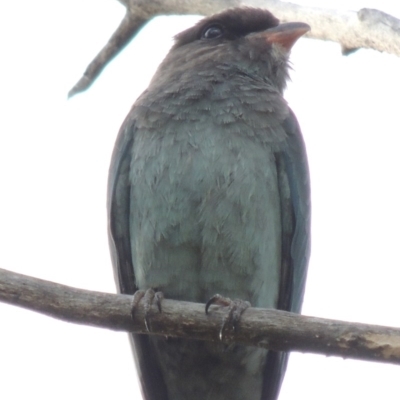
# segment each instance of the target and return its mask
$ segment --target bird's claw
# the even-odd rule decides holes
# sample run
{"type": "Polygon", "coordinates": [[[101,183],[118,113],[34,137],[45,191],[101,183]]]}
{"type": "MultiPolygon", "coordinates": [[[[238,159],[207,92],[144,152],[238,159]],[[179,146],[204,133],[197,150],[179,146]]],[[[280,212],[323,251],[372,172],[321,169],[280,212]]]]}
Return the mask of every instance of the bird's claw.
{"type": "Polygon", "coordinates": [[[207,301],[205,309],[206,314],[208,314],[209,308],[212,304],[223,306],[227,306],[228,310],[227,314],[224,319],[219,333],[219,339],[222,341],[224,338],[224,332],[231,330],[234,334],[235,333],[242,314],[245,310],[251,306],[250,302],[239,299],[232,300],[229,298],[216,294],[207,301]]]}
{"type": "Polygon", "coordinates": [[[134,313],[135,311],[142,298],[144,297],[145,293],[145,291],[143,290],[137,290],[133,295],[131,305],[131,316],[133,319],[134,313]]]}
{"type": "Polygon", "coordinates": [[[155,292],[153,289],[149,289],[145,291],[143,290],[139,290],[134,293],[132,302],[131,311],[132,318],[133,317],[135,310],[142,299],[143,299],[144,303],[144,307],[145,315],[144,319],[147,332],[150,332],[150,322],[149,318],[152,305],[156,304],[159,311],[161,314],[162,310],[161,303],[164,297],[163,293],[159,291],[155,292]]]}

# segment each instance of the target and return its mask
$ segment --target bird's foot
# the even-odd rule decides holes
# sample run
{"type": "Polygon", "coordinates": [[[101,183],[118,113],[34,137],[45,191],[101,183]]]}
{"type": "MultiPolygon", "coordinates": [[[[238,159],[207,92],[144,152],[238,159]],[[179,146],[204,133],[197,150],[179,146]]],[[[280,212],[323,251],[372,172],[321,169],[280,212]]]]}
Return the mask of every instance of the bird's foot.
{"type": "Polygon", "coordinates": [[[162,312],[161,302],[164,297],[163,293],[159,291],[155,291],[152,289],[145,290],[147,291],[142,290],[138,290],[134,293],[132,302],[131,311],[131,315],[133,316],[136,308],[142,299],[144,303],[145,317],[145,325],[148,332],[150,332],[150,324],[149,317],[152,305],[154,304],[158,306],[157,307],[160,313],[162,312]]]}
{"type": "Polygon", "coordinates": [[[228,311],[222,323],[219,335],[221,342],[227,334],[236,332],[241,316],[245,310],[251,306],[250,302],[239,299],[232,300],[223,296],[216,294],[208,300],[205,309],[206,314],[208,314],[209,307],[212,305],[219,305],[228,307],[228,311]]]}

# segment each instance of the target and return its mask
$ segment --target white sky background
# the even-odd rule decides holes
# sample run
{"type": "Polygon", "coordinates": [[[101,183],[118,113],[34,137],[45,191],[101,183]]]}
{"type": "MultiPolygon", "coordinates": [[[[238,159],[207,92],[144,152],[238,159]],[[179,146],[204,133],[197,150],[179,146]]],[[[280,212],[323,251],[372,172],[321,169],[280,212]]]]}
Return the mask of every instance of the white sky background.
{"type": "MultiPolygon", "coordinates": [[[[0,244],[0,267],[81,288],[111,292],[115,291],[106,237],[106,182],[109,160],[118,129],[135,99],[144,89],[166,51],[174,34],[193,24],[197,18],[157,18],[106,69],[90,90],[67,101],[66,94],[120,22],[125,10],[117,1],[106,0],[34,1],[0,1],[0,39],[2,54],[0,68],[0,244]]],[[[301,39],[292,51],[293,73],[286,97],[299,119],[308,149],[312,179],[313,201],[313,248],[303,313],[309,315],[400,327],[399,253],[400,197],[399,117],[400,58],[368,50],[361,50],[347,57],[341,56],[339,44],[301,39]]],[[[41,398],[46,399],[139,398],[132,359],[126,334],[65,323],[0,303],[0,398],[5,399],[41,398]]],[[[279,400],[304,399],[400,399],[399,377],[400,367],[293,353],[279,400]]],[[[374,7],[400,17],[400,4],[394,0],[346,1],[307,1],[317,6],[350,9],[374,7]]]]}

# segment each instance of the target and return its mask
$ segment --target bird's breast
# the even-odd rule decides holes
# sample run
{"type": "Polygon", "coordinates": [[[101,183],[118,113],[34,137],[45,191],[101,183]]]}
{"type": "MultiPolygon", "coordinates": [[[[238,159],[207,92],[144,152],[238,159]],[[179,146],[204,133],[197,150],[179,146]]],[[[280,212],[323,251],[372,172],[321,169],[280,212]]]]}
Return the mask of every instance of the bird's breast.
{"type": "Polygon", "coordinates": [[[254,305],[275,306],[278,292],[281,251],[281,222],[276,168],[273,150],[270,145],[262,145],[250,137],[233,133],[224,126],[212,126],[208,123],[194,125],[183,122],[175,132],[164,134],[143,129],[138,131],[134,143],[130,179],[132,184],[130,226],[132,242],[132,252],[137,283],[140,288],[156,287],[162,290],[170,298],[205,302],[212,294],[219,293],[252,301],[254,305]]]}

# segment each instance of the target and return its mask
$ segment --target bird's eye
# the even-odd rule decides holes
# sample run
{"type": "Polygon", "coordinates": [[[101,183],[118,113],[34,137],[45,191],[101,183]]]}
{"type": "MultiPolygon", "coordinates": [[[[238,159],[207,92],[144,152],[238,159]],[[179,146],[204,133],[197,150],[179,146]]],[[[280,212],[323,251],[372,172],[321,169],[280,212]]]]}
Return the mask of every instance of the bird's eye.
{"type": "Polygon", "coordinates": [[[211,25],[207,27],[206,27],[203,32],[202,34],[202,38],[207,39],[211,39],[218,38],[222,36],[224,32],[223,28],[219,25],[211,25]]]}

